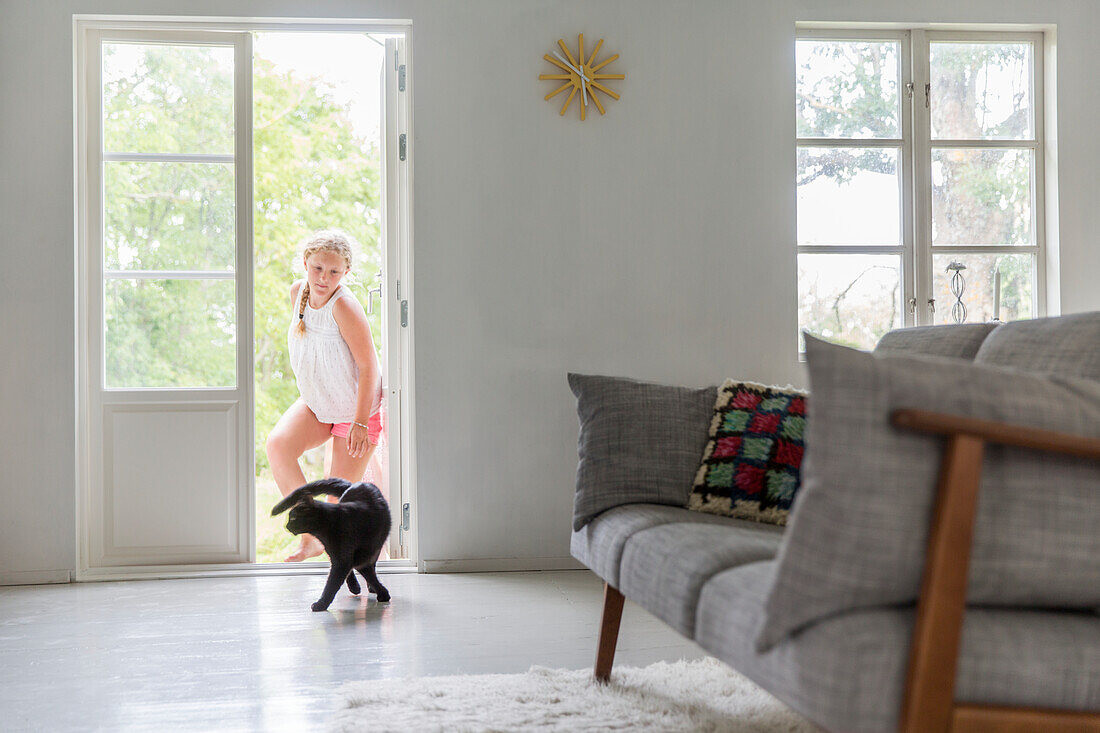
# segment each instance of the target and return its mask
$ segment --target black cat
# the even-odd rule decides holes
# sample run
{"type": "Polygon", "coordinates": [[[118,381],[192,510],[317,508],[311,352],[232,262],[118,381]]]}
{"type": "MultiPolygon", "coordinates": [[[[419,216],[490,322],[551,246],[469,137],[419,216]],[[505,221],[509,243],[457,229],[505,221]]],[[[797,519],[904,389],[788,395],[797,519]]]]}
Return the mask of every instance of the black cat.
{"type": "Polygon", "coordinates": [[[272,509],[272,517],[291,508],[286,527],[292,534],[310,533],[322,543],[331,561],[330,571],[322,596],[310,606],[314,612],[327,610],[344,580],[352,593],[358,595],[361,589],[352,571],[357,569],[367,582],[368,589],[376,594],[379,602],[389,602],[390,594],[377,577],[375,565],[392,527],[389,505],[377,487],[370,483],[353,483],[339,478],[328,478],[306,484],[291,492],[272,509]],[[341,497],[339,503],[316,502],[313,497],[324,494],[341,497]]]}

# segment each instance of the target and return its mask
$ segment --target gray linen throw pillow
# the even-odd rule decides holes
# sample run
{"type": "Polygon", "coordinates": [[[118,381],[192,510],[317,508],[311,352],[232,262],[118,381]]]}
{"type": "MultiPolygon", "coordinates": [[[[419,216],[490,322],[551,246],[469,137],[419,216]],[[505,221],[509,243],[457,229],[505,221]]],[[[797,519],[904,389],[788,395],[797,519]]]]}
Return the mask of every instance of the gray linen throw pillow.
{"type": "Polygon", "coordinates": [[[569,373],[569,386],[576,397],[580,427],[573,529],[578,531],[600,512],[626,503],[651,503],[682,506],[686,503],[708,436],[709,422],[717,392],[717,386],[698,389],[649,383],[630,379],[569,373]]]}
{"type": "MultiPolygon", "coordinates": [[[[777,559],[777,567],[757,641],[758,650],[766,650],[791,633],[822,618],[853,609],[914,603],[918,595],[928,528],[944,438],[893,428],[889,421],[892,410],[906,406],[1100,438],[1100,382],[1073,377],[1037,374],[943,358],[876,356],[806,337],[810,391],[802,484],[777,559]]],[[[1100,462],[1001,446],[986,446],[968,589],[969,603],[1019,607],[1094,608],[1100,602],[1100,462]]]]}

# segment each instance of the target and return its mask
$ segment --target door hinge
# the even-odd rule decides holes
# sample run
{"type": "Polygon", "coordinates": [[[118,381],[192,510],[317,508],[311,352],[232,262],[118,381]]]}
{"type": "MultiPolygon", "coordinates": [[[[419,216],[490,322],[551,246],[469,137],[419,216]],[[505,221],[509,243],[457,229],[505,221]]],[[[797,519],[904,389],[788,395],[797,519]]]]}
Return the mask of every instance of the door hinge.
{"type": "Polygon", "coordinates": [[[403,63],[397,67],[398,85],[398,90],[402,92],[406,90],[406,67],[403,63]]]}
{"type": "Polygon", "coordinates": [[[399,136],[399,161],[406,161],[407,151],[407,138],[405,133],[401,133],[399,136]]]}
{"type": "Polygon", "coordinates": [[[408,327],[408,300],[401,300],[401,327],[408,327]]]}
{"type": "Polygon", "coordinates": [[[410,527],[410,504],[406,502],[402,506],[402,514],[401,529],[406,532],[408,532],[410,527]]]}

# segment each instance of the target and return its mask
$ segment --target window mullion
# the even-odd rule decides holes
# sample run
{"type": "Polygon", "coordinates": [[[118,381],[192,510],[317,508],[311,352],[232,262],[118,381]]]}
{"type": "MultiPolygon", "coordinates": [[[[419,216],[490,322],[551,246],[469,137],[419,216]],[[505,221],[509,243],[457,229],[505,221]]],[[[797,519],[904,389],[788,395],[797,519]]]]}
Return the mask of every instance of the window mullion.
{"type": "Polygon", "coordinates": [[[220,163],[235,164],[235,156],[231,154],[157,153],[109,152],[104,152],[101,159],[105,162],[151,162],[174,163],[202,163],[207,164],[220,163]]]}
{"type": "Polygon", "coordinates": [[[882,254],[901,255],[905,252],[903,247],[892,245],[877,245],[873,244],[867,245],[827,244],[803,244],[797,246],[797,253],[802,254],[872,254],[877,255],[882,254]]]}
{"type": "MultiPolygon", "coordinates": [[[[1044,39],[1041,34],[1033,38],[1031,79],[1032,83],[1032,109],[1034,134],[1037,145],[1033,153],[1032,178],[1032,209],[1033,243],[1038,250],[1035,257],[1034,284],[1035,300],[1033,304],[1033,316],[1044,317],[1057,314],[1049,311],[1051,293],[1047,291],[1050,284],[1047,271],[1046,188],[1046,166],[1045,87],[1046,81],[1044,65],[1045,59],[1044,39]]],[[[1052,297],[1060,303],[1060,297],[1055,293],[1052,297]]]]}
{"type": "Polygon", "coordinates": [[[901,144],[899,148],[899,161],[901,168],[899,199],[899,218],[902,226],[901,239],[903,249],[901,253],[902,321],[903,326],[916,326],[913,306],[915,302],[914,209],[914,159],[912,142],[913,136],[913,96],[907,91],[913,89],[911,32],[906,32],[900,40],[899,60],[901,89],[901,144]]]}
{"type": "Polygon", "coordinates": [[[850,138],[796,138],[796,146],[801,147],[844,148],[896,148],[903,144],[903,140],[895,138],[861,138],[854,137],[850,138]]]}
{"type": "Polygon", "coordinates": [[[238,276],[233,270],[215,271],[183,270],[104,270],[103,275],[104,279],[143,280],[191,279],[196,280],[233,280],[238,276]]]}
{"type": "Polygon", "coordinates": [[[968,139],[962,140],[936,139],[931,146],[938,149],[972,149],[976,148],[991,149],[1037,149],[1039,145],[1038,139],[968,139]]]}
{"type": "Polygon", "coordinates": [[[930,82],[929,47],[926,31],[914,30],[911,34],[911,70],[914,92],[912,103],[912,148],[913,168],[912,183],[913,195],[911,207],[913,222],[914,292],[915,301],[914,325],[931,325],[934,321],[934,307],[932,282],[931,230],[932,218],[931,161],[931,124],[928,88],[930,82]]]}

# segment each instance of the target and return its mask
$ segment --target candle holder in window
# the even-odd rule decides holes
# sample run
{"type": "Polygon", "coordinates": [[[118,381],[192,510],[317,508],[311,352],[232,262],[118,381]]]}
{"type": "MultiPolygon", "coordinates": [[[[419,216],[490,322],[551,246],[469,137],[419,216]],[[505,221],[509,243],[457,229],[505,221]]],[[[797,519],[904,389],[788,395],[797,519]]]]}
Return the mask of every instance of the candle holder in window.
{"type": "Polygon", "coordinates": [[[962,300],[962,296],[965,289],[965,279],[961,273],[968,268],[959,261],[951,261],[946,270],[953,273],[950,278],[949,288],[952,294],[955,298],[955,302],[952,306],[951,311],[951,317],[957,325],[966,322],[967,313],[967,309],[962,300]]]}

